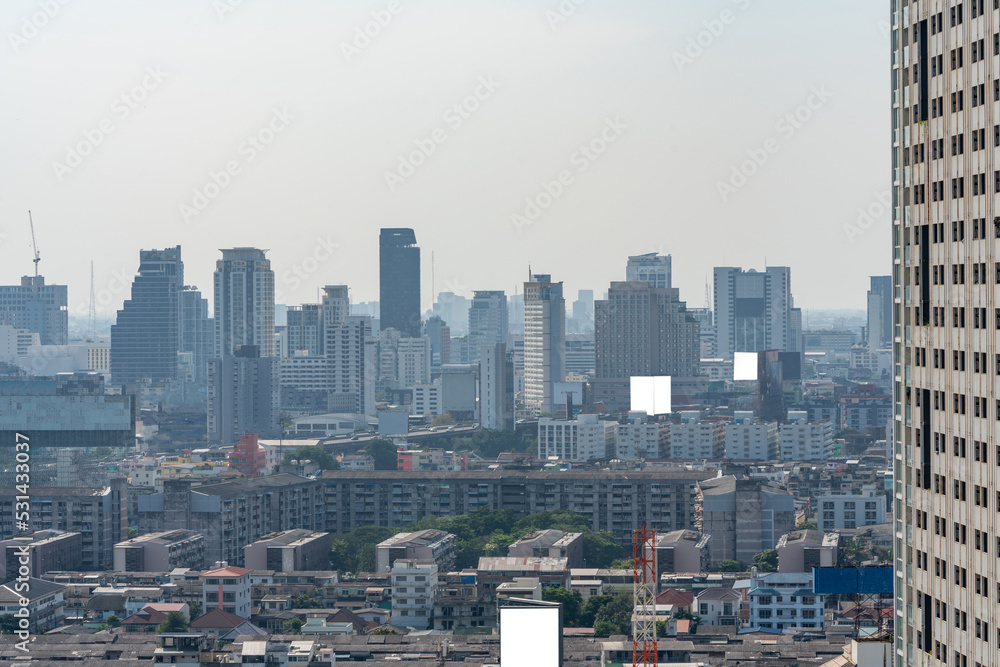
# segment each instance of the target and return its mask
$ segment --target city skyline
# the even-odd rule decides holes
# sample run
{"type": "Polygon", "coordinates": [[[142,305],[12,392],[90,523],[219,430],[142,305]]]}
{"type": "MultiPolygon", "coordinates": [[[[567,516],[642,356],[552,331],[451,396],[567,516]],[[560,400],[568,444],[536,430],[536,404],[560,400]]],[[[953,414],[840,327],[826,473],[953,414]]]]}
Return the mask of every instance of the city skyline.
{"type": "Polygon", "coordinates": [[[887,140],[888,76],[866,64],[883,57],[889,43],[886,17],[878,3],[852,1],[837,13],[788,1],[771,5],[729,0],[688,6],[585,4],[563,17],[558,6],[513,1],[502,8],[434,2],[403,8],[363,49],[353,46],[354,34],[388,5],[300,5],[294,13],[255,3],[174,3],[169,7],[118,7],[112,31],[100,12],[62,7],[31,39],[20,36],[38,6],[28,1],[7,5],[7,30],[18,38],[0,56],[3,83],[12,94],[0,117],[10,131],[0,249],[8,285],[31,270],[32,251],[26,211],[33,210],[43,273],[52,283],[72,285],[71,313],[86,313],[92,258],[97,294],[111,293],[100,312],[115,312],[127,295],[116,275],[132,276],[139,248],[184,246],[190,283],[207,293],[216,249],[242,245],[269,248],[287,304],[310,301],[324,283],[351,283],[357,302],[378,298],[376,231],[381,227],[414,227],[424,253],[421,302],[428,303],[433,291],[514,290],[529,266],[561,277],[570,294],[625,278],[603,259],[655,251],[673,255],[676,284],[685,299],[696,304],[714,265],[788,265],[795,271],[802,307],[841,308],[864,302],[867,275],[888,274],[888,212],[879,197],[888,190],[886,153],[857,164],[855,155],[887,140]],[[403,183],[387,183],[386,176],[439,127],[447,136],[403,183]],[[556,200],[520,232],[511,217],[527,215],[525,199],[540,200],[563,169],[573,178],[556,200]],[[844,274],[842,289],[828,290],[828,276],[840,270],[839,254],[849,257],[859,276],[844,274]],[[733,172],[754,156],[767,162],[743,185],[733,172]],[[67,149],[87,142],[88,132],[97,144],[71,168],[67,149]],[[456,238],[488,243],[489,253],[454,251],[456,238]],[[249,46],[265,27],[277,47],[265,52],[249,46]],[[606,140],[606,150],[590,161],[578,147],[606,140]],[[213,193],[221,190],[201,211],[194,191],[213,193]],[[59,242],[78,229],[90,229],[77,244],[59,242]],[[427,43],[438,44],[419,58],[403,58],[427,43]],[[748,100],[735,115],[728,101],[735,95],[748,100]],[[73,96],[73,105],[57,103],[51,92],[73,96]],[[818,26],[816,31],[792,31],[795,24],[818,26]],[[244,140],[261,133],[260,150],[244,140]],[[874,222],[859,218],[859,209],[871,210],[874,222]],[[475,112],[453,112],[468,100],[475,112]],[[199,212],[183,220],[182,204],[199,212]],[[815,153],[825,158],[800,168],[815,153]],[[433,288],[429,253],[435,253],[433,288]],[[845,35],[855,47],[842,52],[845,35]],[[231,160],[240,173],[225,174],[231,160]]]}

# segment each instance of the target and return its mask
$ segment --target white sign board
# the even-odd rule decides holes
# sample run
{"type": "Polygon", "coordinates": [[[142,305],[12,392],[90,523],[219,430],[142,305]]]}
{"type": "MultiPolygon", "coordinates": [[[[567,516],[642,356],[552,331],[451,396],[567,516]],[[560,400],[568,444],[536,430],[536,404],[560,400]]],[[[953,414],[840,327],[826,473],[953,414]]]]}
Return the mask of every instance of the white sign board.
{"type": "Polygon", "coordinates": [[[671,412],[671,376],[636,376],[630,378],[630,410],[635,411],[642,411],[651,416],[656,415],[667,414],[671,412]]]}
{"type": "Polygon", "coordinates": [[[738,381],[749,380],[754,381],[758,379],[757,369],[758,359],[758,353],[742,353],[738,352],[734,354],[734,381],[738,381]]]}
{"type": "Polygon", "coordinates": [[[559,606],[544,607],[528,606],[506,606],[500,608],[500,662],[503,667],[561,667],[561,638],[562,632],[559,606]]]}

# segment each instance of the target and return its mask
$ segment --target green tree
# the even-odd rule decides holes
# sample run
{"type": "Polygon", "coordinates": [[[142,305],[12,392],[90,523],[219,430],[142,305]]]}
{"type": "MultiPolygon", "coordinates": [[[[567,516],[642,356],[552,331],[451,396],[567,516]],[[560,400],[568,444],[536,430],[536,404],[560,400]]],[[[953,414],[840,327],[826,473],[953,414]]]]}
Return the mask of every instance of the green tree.
{"type": "Polygon", "coordinates": [[[159,624],[157,631],[161,634],[166,633],[183,633],[188,631],[188,624],[183,614],[177,611],[170,611],[165,620],[159,624]]]}
{"type": "Polygon", "coordinates": [[[375,571],[375,548],[377,544],[397,533],[397,529],[380,526],[364,526],[345,534],[337,535],[331,542],[331,568],[340,571],[352,572],[375,571]]]}
{"type": "Polygon", "coordinates": [[[623,550],[610,531],[602,531],[598,532],[592,531],[588,528],[582,534],[584,560],[588,568],[609,568],[615,562],[623,558],[623,550]]]}
{"type": "Polygon", "coordinates": [[[564,625],[571,627],[575,627],[579,619],[579,614],[582,601],[582,596],[577,592],[573,592],[561,587],[554,588],[544,588],[542,592],[542,597],[543,601],[557,602],[561,603],[564,625]]]}
{"type": "Polygon", "coordinates": [[[812,522],[804,522],[796,526],[796,530],[817,530],[817,525],[812,522]]]}
{"type": "Polygon", "coordinates": [[[743,571],[738,561],[727,559],[720,562],[718,568],[720,572],[738,572],[743,571]]]}
{"type": "Polygon", "coordinates": [[[623,558],[614,560],[608,567],[610,569],[619,569],[634,570],[634,561],[631,559],[627,559],[623,558]]]}
{"type": "Polygon", "coordinates": [[[121,619],[116,615],[112,614],[107,617],[105,622],[107,627],[111,627],[113,628],[118,627],[121,623],[121,619]]]}
{"type": "Polygon", "coordinates": [[[616,624],[610,621],[604,620],[596,621],[594,628],[596,637],[605,638],[617,633],[618,628],[616,624]]]}
{"type": "Polygon", "coordinates": [[[752,562],[752,566],[756,567],[759,573],[777,572],[778,564],[777,552],[773,549],[769,549],[754,555],[752,562]]]}
{"type": "Polygon", "coordinates": [[[442,413],[433,420],[431,425],[434,426],[452,425],[456,423],[456,421],[453,416],[449,413],[442,413]]]}
{"type": "Polygon", "coordinates": [[[368,634],[373,635],[396,635],[400,634],[393,628],[384,626],[373,630],[368,634]]]}
{"type": "Polygon", "coordinates": [[[202,615],[202,611],[200,603],[196,602],[189,603],[189,611],[191,619],[197,619],[202,615]]]}
{"type": "Polygon", "coordinates": [[[323,606],[317,599],[305,594],[301,594],[292,601],[292,607],[295,609],[312,609],[323,608],[323,606]]]}
{"type": "Polygon", "coordinates": [[[303,622],[300,618],[293,618],[283,624],[282,629],[284,634],[300,634],[303,622]]]}
{"type": "Polygon", "coordinates": [[[7,613],[7,614],[0,615],[0,634],[13,634],[19,627],[18,619],[12,614],[7,613]]]}
{"type": "Polygon", "coordinates": [[[610,602],[601,607],[595,617],[595,630],[603,622],[614,626],[616,630],[610,634],[630,635],[633,610],[633,593],[621,592],[614,596],[610,602]]]}
{"type": "Polygon", "coordinates": [[[383,438],[377,438],[371,440],[364,448],[365,453],[373,457],[376,470],[397,470],[398,466],[396,448],[391,441],[383,438]]]}
{"type": "Polygon", "coordinates": [[[608,594],[596,595],[589,597],[582,607],[579,617],[579,623],[580,627],[594,627],[597,614],[602,608],[614,599],[614,595],[608,594]]]}
{"type": "Polygon", "coordinates": [[[137,528],[129,527],[127,530],[127,537],[130,539],[134,538],[138,536],[138,530],[137,528]]]}
{"type": "Polygon", "coordinates": [[[693,614],[689,611],[685,610],[680,610],[674,613],[674,618],[680,620],[691,620],[690,631],[694,632],[701,620],[701,617],[693,614]]]}
{"type": "Polygon", "coordinates": [[[339,470],[341,467],[340,463],[336,460],[327,452],[318,446],[301,446],[293,451],[285,455],[282,460],[282,464],[290,464],[292,460],[305,461],[311,461],[317,464],[321,470],[339,470]]]}

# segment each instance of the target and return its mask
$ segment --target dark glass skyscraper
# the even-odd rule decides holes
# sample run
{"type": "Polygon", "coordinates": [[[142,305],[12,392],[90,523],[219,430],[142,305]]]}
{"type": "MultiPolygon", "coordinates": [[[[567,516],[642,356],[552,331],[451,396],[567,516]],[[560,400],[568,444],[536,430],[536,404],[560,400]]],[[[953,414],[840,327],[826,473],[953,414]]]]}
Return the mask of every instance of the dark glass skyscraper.
{"type": "Polygon", "coordinates": [[[180,245],[169,249],[140,251],[140,266],[132,285],[130,300],[125,301],[111,330],[111,381],[116,384],[134,383],[145,378],[155,382],[175,380],[177,373],[177,358],[180,347],[180,297],[184,284],[180,245]]]}
{"type": "Polygon", "coordinates": [[[382,228],[380,234],[380,329],[395,328],[405,336],[418,338],[421,334],[420,283],[420,250],[416,243],[414,231],[408,228],[382,228]]]}

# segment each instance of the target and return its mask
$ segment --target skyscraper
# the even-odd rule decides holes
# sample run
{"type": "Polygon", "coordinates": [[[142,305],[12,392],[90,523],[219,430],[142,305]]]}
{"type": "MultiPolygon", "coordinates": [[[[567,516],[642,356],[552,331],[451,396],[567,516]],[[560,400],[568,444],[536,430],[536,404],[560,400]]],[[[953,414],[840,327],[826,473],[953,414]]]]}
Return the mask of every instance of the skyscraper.
{"type": "Polygon", "coordinates": [[[790,267],[766,267],[765,272],[731,267],[716,267],[714,271],[714,312],[717,354],[722,358],[731,359],[735,352],[756,352],[767,350],[802,352],[801,312],[794,308],[790,285],[790,267]]]}
{"type": "Polygon", "coordinates": [[[281,432],[279,401],[279,359],[272,357],[260,357],[255,346],[239,346],[234,353],[209,361],[207,396],[207,428],[209,441],[226,444],[235,443],[246,432],[254,433],[263,438],[277,438],[281,432]]]}
{"type": "Polygon", "coordinates": [[[420,289],[420,250],[416,243],[414,231],[408,228],[382,228],[380,234],[380,329],[395,328],[405,336],[419,337],[421,326],[420,289]]]}
{"type": "Polygon", "coordinates": [[[347,285],[328,285],[323,288],[324,292],[321,305],[322,309],[322,321],[324,326],[334,324],[345,321],[347,317],[351,315],[350,308],[349,289],[347,285]]]}
{"type": "Polygon", "coordinates": [[[64,345],[68,343],[68,326],[67,285],[46,285],[43,276],[22,276],[20,286],[0,286],[0,323],[20,329],[38,333],[41,345],[64,345]]]}
{"type": "Polygon", "coordinates": [[[375,394],[377,342],[372,335],[372,321],[370,316],[348,316],[345,320],[325,327],[325,354],[330,381],[329,406],[331,412],[364,414],[371,416],[375,414],[375,394]]]}
{"type": "Polygon", "coordinates": [[[1000,405],[997,401],[998,317],[996,289],[996,193],[1000,191],[1000,175],[995,164],[996,98],[998,13],[993,2],[924,2],[892,0],[892,120],[894,207],[892,216],[894,405],[893,416],[896,591],[895,595],[896,665],[996,665],[1000,625],[996,595],[1000,592],[1000,531],[997,526],[1000,405]]]}
{"type": "Polygon", "coordinates": [[[553,283],[549,274],[533,274],[529,282],[524,283],[524,344],[525,410],[532,415],[554,411],[554,384],[565,379],[564,351],[565,337],[565,305],[562,282],[553,283]]]}
{"type": "Polygon", "coordinates": [[[675,288],[653,288],[647,281],[630,282],[612,282],[608,294],[608,299],[595,301],[595,339],[596,373],[594,384],[595,399],[617,409],[627,409],[630,405],[630,378],[634,376],[652,376],[693,377],[698,373],[700,358],[699,322],[686,311],[686,305],[679,297],[679,290],[675,288]]]}
{"type": "Polygon", "coordinates": [[[261,357],[276,356],[275,334],[274,275],[264,250],[243,247],[222,250],[223,258],[217,262],[214,278],[214,311],[215,337],[214,358],[233,354],[238,347],[245,345],[257,346],[261,357]]]}
{"type": "Polygon", "coordinates": [[[506,341],[508,326],[507,302],[505,293],[501,291],[476,291],[468,314],[469,326],[469,358],[471,363],[478,361],[481,355],[481,347],[490,346],[506,341]]]}
{"type": "Polygon", "coordinates": [[[649,253],[643,255],[629,256],[626,269],[626,281],[633,282],[640,281],[649,283],[652,288],[672,288],[671,261],[671,256],[654,253],[649,253]]]}
{"type": "Polygon", "coordinates": [[[111,327],[111,375],[113,384],[126,384],[148,379],[154,382],[172,381],[177,379],[177,357],[180,350],[181,296],[184,287],[183,268],[180,246],[159,250],[141,250],[138,273],[132,284],[130,299],[126,300],[117,314],[116,324],[111,327]]]}
{"type": "Polygon", "coordinates": [[[867,296],[867,345],[870,350],[889,349],[892,343],[892,276],[872,276],[870,280],[871,286],[867,296]]]}
{"type": "Polygon", "coordinates": [[[484,346],[480,360],[479,382],[480,386],[480,422],[483,429],[514,430],[513,375],[513,363],[508,357],[505,343],[497,343],[489,346],[484,346]]]}
{"type": "Polygon", "coordinates": [[[287,322],[285,331],[288,341],[287,349],[290,356],[297,352],[305,352],[310,356],[317,356],[322,354],[323,344],[323,316],[321,304],[302,304],[304,305],[289,308],[287,312],[287,322]]]}
{"type": "Polygon", "coordinates": [[[194,370],[194,381],[202,385],[207,382],[208,361],[213,353],[214,343],[214,322],[208,315],[208,302],[196,288],[185,286],[180,295],[180,339],[179,348],[182,353],[191,353],[194,370]]]}

